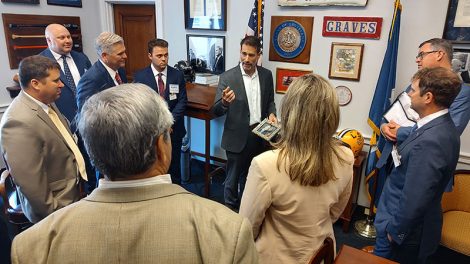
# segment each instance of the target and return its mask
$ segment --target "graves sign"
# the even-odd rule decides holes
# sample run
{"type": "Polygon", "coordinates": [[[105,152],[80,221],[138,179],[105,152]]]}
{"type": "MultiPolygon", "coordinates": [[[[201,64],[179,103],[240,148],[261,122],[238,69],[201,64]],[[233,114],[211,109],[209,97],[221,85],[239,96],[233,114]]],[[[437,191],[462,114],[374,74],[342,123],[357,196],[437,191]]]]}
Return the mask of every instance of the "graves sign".
{"type": "Polygon", "coordinates": [[[323,21],[323,25],[322,36],[340,37],[361,38],[379,39],[380,37],[382,25],[382,17],[341,17],[325,16],[323,21]]]}

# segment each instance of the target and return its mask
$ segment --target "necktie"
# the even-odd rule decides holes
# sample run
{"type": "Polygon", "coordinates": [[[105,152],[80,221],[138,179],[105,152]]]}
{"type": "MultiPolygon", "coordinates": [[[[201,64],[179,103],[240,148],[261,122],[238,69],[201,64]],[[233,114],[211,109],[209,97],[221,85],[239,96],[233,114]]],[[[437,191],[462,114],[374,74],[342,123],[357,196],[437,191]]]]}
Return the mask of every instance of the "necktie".
{"type": "Polygon", "coordinates": [[[415,132],[418,128],[416,123],[412,128],[411,131],[411,133],[415,132]]]}
{"type": "Polygon", "coordinates": [[[69,67],[66,60],[67,56],[63,55],[61,57],[63,61],[63,65],[65,77],[69,87],[70,87],[74,94],[76,94],[76,88],[74,80],[69,67]]]}
{"type": "Polygon", "coordinates": [[[116,72],[115,79],[119,85],[123,83],[122,80],[119,75],[118,72],[116,72]]]}
{"type": "Polygon", "coordinates": [[[164,97],[165,86],[162,78],[162,73],[158,73],[158,85],[159,93],[161,97],[164,97]]]}
{"type": "Polygon", "coordinates": [[[60,120],[57,114],[53,109],[52,107],[49,107],[48,115],[59,131],[74,154],[78,170],[81,176],[84,180],[87,180],[87,177],[85,164],[84,159],[78,147],[70,134],[63,124],[60,120]]]}

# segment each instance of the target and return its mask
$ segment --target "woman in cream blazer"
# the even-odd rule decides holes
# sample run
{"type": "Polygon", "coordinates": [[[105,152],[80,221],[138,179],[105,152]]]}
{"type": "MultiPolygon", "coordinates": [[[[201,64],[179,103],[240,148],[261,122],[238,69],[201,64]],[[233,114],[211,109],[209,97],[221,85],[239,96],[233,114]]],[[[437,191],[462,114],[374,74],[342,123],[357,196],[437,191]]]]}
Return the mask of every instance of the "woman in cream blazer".
{"type": "Polygon", "coordinates": [[[275,145],[276,149],[262,154],[254,158],[250,167],[246,185],[240,208],[240,214],[248,218],[253,226],[253,232],[259,256],[260,263],[307,263],[320,247],[327,236],[334,238],[332,225],[342,213],[351,194],[354,158],[351,150],[341,145],[333,136],[339,125],[339,107],[335,91],[325,79],[318,75],[311,74],[297,78],[291,85],[283,100],[281,112],[282,127],[280,140],[275,145]]]}

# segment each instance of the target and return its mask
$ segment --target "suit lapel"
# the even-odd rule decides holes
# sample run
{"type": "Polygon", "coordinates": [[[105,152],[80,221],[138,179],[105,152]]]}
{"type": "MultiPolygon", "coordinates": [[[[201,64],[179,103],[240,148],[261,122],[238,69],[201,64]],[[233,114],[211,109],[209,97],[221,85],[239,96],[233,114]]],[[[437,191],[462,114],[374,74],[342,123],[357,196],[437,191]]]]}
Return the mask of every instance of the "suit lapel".
{"type": "Polygon", "coordinates": [[[450,118],[450,116],[448,113],[446,114],[434,119],[427,123],[423,126],[410,134],[406,140],[401,144],[397,147],[399,152],[404,151],[402,150],[406,148],[406,146],[410,144],[422,135],[425,131],[442,123],[446,121],[446,119],[450,118]]]}
{"type": "Polygon", "coordinates": [[[234,94],[238,95],[237,94],[241,95],[241,98],[246,104],[247,109],[249,109],[249,106],[246,92],[246,88],[244,85],[244,81],[241,69],[239,64],[236,69],[237,69],[236,72],[238,76],[235,76],[234,79],[239,84],[235,86],[237,87],[229,87],[235,91],[236,89],[240,89],[239,91],[234,94]]]}
{"type": "Polygon", "coordinates": [[[85,61],[80,59],[77,53],[73,51],[71,52],[71,56],[79,72],[80,76],[83,76],[84,73],[86,68],[85,61]]]}
{"type": "Polygon", "coordinates": [[[260,85],[259,90],[260,88],[260,105],[261,119],[263,116],[263,112],[264,100],[266,96],[264,87],[266,87],[264,71],[260,71],[260,67],[257,67],[258,76],[260,85]]]}

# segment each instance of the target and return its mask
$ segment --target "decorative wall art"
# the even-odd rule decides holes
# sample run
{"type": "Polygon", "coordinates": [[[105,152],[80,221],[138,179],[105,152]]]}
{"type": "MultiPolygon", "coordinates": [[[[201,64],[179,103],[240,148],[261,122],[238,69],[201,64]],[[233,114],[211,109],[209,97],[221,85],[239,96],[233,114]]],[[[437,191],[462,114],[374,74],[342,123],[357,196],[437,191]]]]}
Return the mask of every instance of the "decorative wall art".
{"type": "Polygon", "coordinates": [[[350,102],[352,99],[352,94],[351,90],[348,87],[341,85],[335,88],[338,98],[338,102],[340,106],[345,106],[350,103],[350,102]]]}
{"type": "Polygon", "coordinates": [[[225,31],[227,26],[226,24],[227,18],[227,0],[184,0],[185,26],[186,29],[201,29],[214,30],[225,31]]]}
{"type": "Polygon", "coordinates": [[[470,0],[450,0],[449,3],[444,30],[443,37],[445,39],[450,40],[455,43],[470,43],[470,16],[468,16],[468,8],[470,4],[470,0]]]}
{"type": "Polygon", "coordinates": [[[364,44],[356,43],[337,43],[333,42],[331,46],[331,50],[329,70],[328,78],[345,79],[359,81],[360,77],[363,51],[364,47],[364,44]]]}
{"type": "Polygon", "coordinates": [[[39,0],[1,0],[1,2],[10,3],[16,3],[33,4],[39,4],[39,0]]]}
{"type": "Polygon", "coordinates": [[[452,66],[452,70],[457,73],[461,76],[464,83],[470,83],[470,50],[462,49],[454,49],[453,53],[452,66]]]}
{"type": "Polygon", "coordinates": [[[269,60],[274,61],[290,62],[308,64],[310,61],[310,53],[312,41],[313,17],[291,16],[271,16],[271,37],[269,55],[269,60]]]}
{"type": "Polygon", "coordinates": [[[276,71],[276,93],[285,94],[287,91],[289,86],[295,78],[306,74],[312,73],[312,71],[310,70],[298,70],[281,68],[277,68],[276,71]]]}
{"type": "Polygon", "coordinates": [[[187,35],[187,59],[194,68],[196,72],[203,73],[212,73],[217,74],[221,73],[225,71],[225,64],[224,60],[225,56],[225,36],[194,35],[187,35]]]}
{"type": "Polygon", "coordinates": [[[278,0],[278,5],[281,6],[309,6],[313,5],[320,6],[330,6],[334,5],[341,6],[366,6],[367,2],[367,0],[278,0]]]}
{"type": "Polygon", "coordinates": [[[52,23],[59,23],[68,29],[71,34],[73,41],[73,50],[78,51],[82,51],[82,42],[80,21],[80,17],[61,16],[41,15],[6,14],[5,14],[2,15],[6,44],[10,66],[11,69],[17,69],[20,61],[24,58],[29,56],[38,54],[48,46],[44,35],[45,28],[52,23]]]}
{"type": "Polygon", "coordinates": [[[69,7],[82,7],[82,0],[47,0],[47,4],[50,5],[68,6],[69,7]]]}
{"type": "Polygon", "coordinates": [[[380,37],[383,19],[380,17],[345,17],[325,16],[323,22],[322,36],[338,37],[361,38],[379,39],[380,37]]]}

